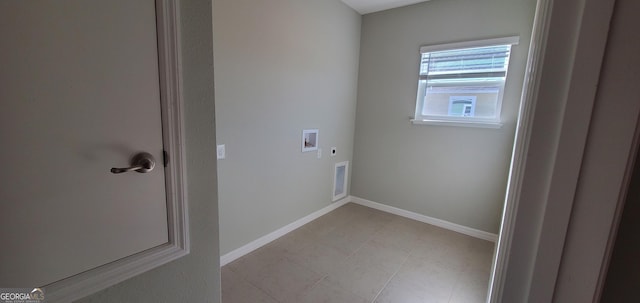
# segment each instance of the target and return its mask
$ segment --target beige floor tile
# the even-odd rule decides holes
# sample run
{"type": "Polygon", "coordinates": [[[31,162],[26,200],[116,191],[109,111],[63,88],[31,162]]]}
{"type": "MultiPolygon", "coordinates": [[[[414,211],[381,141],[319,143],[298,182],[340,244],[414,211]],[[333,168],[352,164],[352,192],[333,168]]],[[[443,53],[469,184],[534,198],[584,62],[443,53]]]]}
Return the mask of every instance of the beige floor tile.
{"type": "Polygon", "coordinates": [[[291,232],[272,242],[280,248],[285,250],[290,253],[296,253],[310,243],[317,243],[317,235],[308,229],[303,226],[291,232]]]}
{"type": "Polygon", "coordinates": [[[425,224],[425,228],[424,233],[420,233],[420,239],[426,241],[436,241],[443,242],[447,244],[461,244],[469,245],[470,239],[474,239],[466,235],[449,230],[439,227],[433,225],[425,224]]]}
{"type": "Polygon", "coordinates": [[[425,223],[410,219],[398,216],[394,216],[386,227],[389,229],[394,230],[400,232],[410,233],[416,236],[421,236],[425,234],[425,233],[431,226],[425,223]]]}
{"type": "Polygon", "coordinates": [[[228,268],[250,282],[255,282],[255,278],[262,269],[280,260],[286,254],[286,250],[277,245],[269,244],[253,252],[238,259],[227,265],[228,268]]]}
{"type": "MultiPolygon", "coordinates": [[[[385,287],[383,290],[375,300],[376,303],[424,303],[426,299],[429,295],[422,285],[414,281],[405,280],[394,277],[385,287]]],[[[443,302],[447,302],[445,298],[443,302]]]]}
{"type": "Polygon", "coordinates": [[[471,248],[467,256],[467,267],[473,270],[478,270],[483,272],[489,275],[491,271],[494,253],[495,243],[488,241],[477,239],[472,244],[471,248]]]}
{"type": "Polygon", "coordinates": [[[316,236],[323,236],[329,233],[339,226],[346,225],[349,220],[348,219],[345,214],[337,216],[331,213],[329,213],[315,220],[304,225],[303,228],[304,228],[310,231],[316,236]]]}
{"type": "Polygon", "coordinates": [[[384,227],[390,221],[386,218],[381,218],[375,215],[371,216],[363,217],[357,216],[349,220],[349,225],[356,226],[360,229],[368,231],[371,234],[373,234],[384,227]]]}
{"type": "Polygon", "coordinates": [[[304,243],[302,247],[295,253],[291,252],[286,255],[287,258],[296,263],[304,266],[312,270],[325,276],[334,271],[345,263],[348,255],[332,247],[319,243],[309,241],[308,243],[304,243]]]}
{"type": "Polygon", "coordinates": [[[228,268],[223,268],[222,273],[222,301],[226,303],[277,303],[277,301],[266,293],[252,285],[228,268]]]}
{"type": "MultiPolygon", "coordinates": [[[[362,229],[371,229],[375,231],[385,225],[393,219],[393,215],[386,213],[370,208],[355,204],[348,210],[349,214],[344,221],[345,223],[358,226],[362,229]]],[[[352,203],[346,204],[351,205],[352,203]]]]}
{"type": "Polygon", "coordinates": [[[330,213],[331,214],[337,215],[343,213],[343,212],[349,214],[349,215],[359,211],[366,210],[364,209],[368,208],[361,205],[353,203],[348,203],[344,205],[335,210],[330,213]]]}
{"type": "Polygon", "coordinates": [[[367,210],[365,207],[351,203],[348,203],[324,215],[310,223],[318,223],[330,225],[336,225],[345,224],[349,222],[355,216],[367,210]]]}
{"type": "Polygon", "coordinates": [[[418,237],[412,232],[404,230],[400,230],[389,228],[389,224],[375,233],[370,240],[382,245],[396,248],[404,251],[409,252],[413,249],[418,241],[418,237]]]}
{"type": "Polygon", "coordinates": [[[379,226],[385,225],[393,220],[397,216],[384,212],[374,209],[359,205],[357,205],[358,208],[354,211],[352,217],[349,219],[353,221],[358,221],[360,220],[375,224],[379,226]]]}
{"type": "Polygon", "coordinates": [[[488,290],[490,276],[486,272],[477,270],[467,270],[462,272],[456,284],[451,298],[450,303],[485,303],[488,290]]]}
{"type": "Polygon", "coordinates": [[[442,246],[452,249],[468,250],[476,239],[472,237],[459,233],[441,228],[427,225],[426,232],[421,235],[421,240],[436,243],[442,246]]]}
{"type": "Polygon", "coordinates": [[[231,270],[228,266],[224,266],[221,270],[221,287],[223,291],[228,290],[230,290],[237,285],[241,284],[244,280],[236,273],[231,270]]]}
{"type": "Polygon", "coordinates": [[[471,239],[471,249],[475,251],[482,252],[488,252],[493,253],[495,247],[495,243],[493,242],[480,239],[471,239]]]}
{"type": "Polygon", "coordinates": [[[348,225],[341,226],[322,236],[318,237],[318,241],[323,244],[333,248],[347,255],[350,255],[366,242],[375,234],[375,230],[368,228],[364,228],[355,224],[346,224],[348,225]]]}
{"type": "Polygon", "coordinates": [[[355,294],[370,301],[372,301],[384,287],[393,274],[386,271],[378,267],[369,265],[364,265],[352,263],[346,263],[345,265],[329,275],[325,278],[327,282],[338,287],[349,290],[355,294]]]}
{"type": "Polygon", "coordinates": [[[420,259],[410,256],[398,271],[394,277],[398,283],[414,283],[418,284],[420,289],[424,291],[424,296],[429,298],[433,301],[439,302],[443,300],[448,300],[453,290],[461,270],[449,267],[438,262],[420,259]]]}
{"type": "Polygon", "coordinates": [[[395,273],[399,267],[403,264],[409,255],[407,251],[401,249],[394,246],[382,244],[372,239],[364,244],[353,254],[346,261],[365,266],[377,266],[391,273],[395,273]]]}
{"type": "Polygon", "coordinates": [[[411,256],[427,261],[439,263],[446,267],[452,268],[456,270],[460,270],[464,269],[469,261],[470,247],[469,240],[463,237],[454,237],[450,240],[444,239],[440,237],[429,240],[418,240],[411,252],[411,256]]]}
{"type": "Polygon", "coordinates": [[[222,291],[222,301],[226,303],[279,303],[277,301],[264,292],[246,282],[241,285],[241,287],[235,288],[229,291],[222,291]]]}
{"type": "Polygon", "coordinates": [[[381,302],[405,303],[422,302],[442,302],[461,303],[484,302],[489,279],[494,247],[494,243],[474,238],[420,222],[393,215],[352,203],[349,203],[222,268],[222,283],[223,303],[265,302],[269,303],[328,302],[336,303],[381,302]]]}
{"type": "Polygon", "coordinates": [[[386,223],[374,218],[367,210],[367,208],[356,204],[349,203],[303,226],[305,228],[313,233],[317,237],[323,237],[336,230],[341,230],[347,228],[350,226],[356,226],[361,230],[368,230],[373,229],[374,232],[386,223]]]}
{"type": "Polygon", "coordinates": [[[316,283],[320,281],[323,276],[301,265],[295,263],[286,258],[283,258],[277,262],[263,268],[257,275],[254,285],[282,303],[296,303],[302,295],[313,287],[316,283]]]}
{"type": "Polygon", "coordinates": [[[300,301],[302,303],[368,303],[369,301],[347,290],[330,283],[324,280],[318,283],[309,291],[303,295],[300,301]]]}

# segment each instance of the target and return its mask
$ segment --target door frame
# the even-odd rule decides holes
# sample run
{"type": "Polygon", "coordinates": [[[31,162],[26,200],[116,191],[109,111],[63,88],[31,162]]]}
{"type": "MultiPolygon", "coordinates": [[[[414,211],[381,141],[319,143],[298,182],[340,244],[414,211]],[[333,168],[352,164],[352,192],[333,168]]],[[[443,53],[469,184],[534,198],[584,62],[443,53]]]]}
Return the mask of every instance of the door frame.
{"type": "Polygon", "coordinates": [[[71,302],[99,291],[188,254],[190,249],[189,236],[189,221],[187,205],[186,170],[184,135],[184,113],[182,95],[180,28],[179,0],[155,0],[158,53],[159,81],[161,102],[163,146],[165,153],[165,180],[167,212],[168,242],[164,244],[126,257],[81,273],[43,286],[46,292],[46,297],[49,302],[71,302]]]}
{"type": "Polygon", "coordinates": [[[556,284],[585,150],[602,62],[615,0],[570,0],[566,1],[538,0],[534,22],[514,146],[499,238],[494,260],[487,302],[551,302],[556,284]]]}
{"type": "Polygon", "coordinates": [[[604,299],[612,298],[601,298],[622,214],[626,203],[637,203],[627,198],[635,168],[636,158],[640,136],[640,104],[639,100],[640,88],[637,84],[637,76],[640,72],[640,63],[636,56],[640,50],[640,43],[634,30],[640,23],[635,16],[640,6],[636,0],[616,0],[598,87],[597,97],[581,172],[568,230],[553,298],[557,302],[600,302],[604,299]]]}

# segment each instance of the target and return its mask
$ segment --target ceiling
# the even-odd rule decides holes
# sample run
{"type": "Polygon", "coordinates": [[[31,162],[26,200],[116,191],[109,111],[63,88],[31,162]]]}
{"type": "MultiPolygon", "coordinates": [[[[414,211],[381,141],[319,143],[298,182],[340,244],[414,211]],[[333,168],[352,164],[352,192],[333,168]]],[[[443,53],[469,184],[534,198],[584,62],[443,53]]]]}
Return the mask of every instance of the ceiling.
{"type": "Polygon", "coordinates": [[[342,0],[343,2],[357,11],[361,14],[365,14],[380,11],[404,6],[422,2],[429,1],[430,0],[342,0]]]}

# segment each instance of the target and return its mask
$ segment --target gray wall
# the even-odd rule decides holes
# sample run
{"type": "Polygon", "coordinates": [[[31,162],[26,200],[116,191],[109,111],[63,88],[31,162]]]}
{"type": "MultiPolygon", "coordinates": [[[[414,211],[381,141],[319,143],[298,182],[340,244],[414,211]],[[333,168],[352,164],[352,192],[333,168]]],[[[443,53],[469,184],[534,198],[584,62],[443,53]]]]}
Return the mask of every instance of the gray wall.
{"type": "Polygon", "coordinates": [[[214,49],[215,57],[217,142],[226,145],[227,158],[218,162],[221,254],[227,253],[330,204],[331,199],[334,163],[352,159],[361,16],[338,0],[310,0],[306,1],[214,0],[214,49]],[[301,133],[304,128],[319,128],[319,145],[323,152],[322,159],[317,159],[315,152],[301,153],[301,133]],[[329,148],[337,146],[337,156],[329,157],[329,148]]]}
{"type": "Polygon", "coordinates": [[[490,0],[478,1],[456,0],[435,0],[363,16],[352,186],[351,195],[497,234],[503,205],[515,127],[536,0],[490,0]],[[460,41],[491,38],[520,35],[520,44],[513,47],[501,118],[505,125],[499,129],[414,125],[408,121],[414,113],[420,57],[419,46],[460,41]]]}
{"type": "Polygon", "coordinates": [[[183,96],[185,104],[185,121],[187,171],[190,226],[191,251],[189,255],[109,288],[79,301],[80,302],[220,302],[218,226],[216,173],[215,146],[215,137],[212,38],[212,13],[211,0],[181,0],[181,20],[183,79],[183,96]]]}

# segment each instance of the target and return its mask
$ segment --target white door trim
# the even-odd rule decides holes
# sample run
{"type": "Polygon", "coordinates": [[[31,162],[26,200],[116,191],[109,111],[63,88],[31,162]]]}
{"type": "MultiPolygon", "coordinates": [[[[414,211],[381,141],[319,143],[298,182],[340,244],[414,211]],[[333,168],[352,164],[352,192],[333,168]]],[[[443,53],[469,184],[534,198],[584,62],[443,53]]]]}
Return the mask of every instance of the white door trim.
{"type": "Polygon", "coordinates": [[[599,74],[614,0],[591,0],[569,1],[538,0],[522,98],[522,102],[502,223],[495,263],[495,269],[492,273],[488,302],[516,301],[521,302],[550,302],[553,295],[568,226],[589,127],[599,74]],[[534,113],[540,113],[540,117],[534,117],[534,113]]]}
{"type": "Polygon", "coordinates": [[[523,181],[525,164],[530,140],[538,89],[540,85],[540,72],[544,63],[544,56],[551,18],[552,0],[538,0],[535,15],[528,55],[519,115],[517,122],[515,138],[510,170],[500,231],[499,231],[496,251],[494,257],[493,268],[491,272],[490,283],[486,302],[501,302],[506,276],[517,213],[523,181]]]}
{"type": "Polygon", "coordinates": [[[179,4],[179,0],[156,0],[156,9],[160,88],[162,116],[163,146],[168,156],[168,162],[165,168],[165,179],[167,200],[168,242],[164,244],[73,276],[44,286],[47,302],[71,302],[111,286],[188,254],[189,250],[189,223],[187,206],[186,173],[183,126],[183,103],[181,93],[181,68],[179,4]]]}
{"type": "MultiPolygon", "coordinates": [[[[638,27],[636,13],[640,7],[640,3],[635,0],[616,0],[603,63],[597,90],[597,96],[578,185],[571,213],[571,217],[562,253],[561,265],[553,295],[553,302],[608,302],[616,299],[609,297],[601,299],[603,288],[620,218],[624,209],[625,203],[637,203],[626,198],[634,170],[640,132],[638,120],[640,116],[639,88],[636,75],[640,72],[640,64],[636,56],[640,50],[640,44],[634,29],[638,27]]],[[[598,11],[603,12],[604,1],[597,1],[598,11]]]]}

